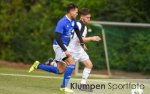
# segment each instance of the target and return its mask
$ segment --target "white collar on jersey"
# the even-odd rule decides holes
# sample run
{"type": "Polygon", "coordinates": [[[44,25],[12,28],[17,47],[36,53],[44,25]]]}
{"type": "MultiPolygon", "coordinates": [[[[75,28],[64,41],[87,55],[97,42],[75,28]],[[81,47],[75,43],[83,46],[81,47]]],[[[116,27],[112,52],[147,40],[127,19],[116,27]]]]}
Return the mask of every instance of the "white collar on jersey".
{"type": "Polygon", "coordinates": [[[72,21],[66,14],[66,18],[71,22],[72,21]]]}

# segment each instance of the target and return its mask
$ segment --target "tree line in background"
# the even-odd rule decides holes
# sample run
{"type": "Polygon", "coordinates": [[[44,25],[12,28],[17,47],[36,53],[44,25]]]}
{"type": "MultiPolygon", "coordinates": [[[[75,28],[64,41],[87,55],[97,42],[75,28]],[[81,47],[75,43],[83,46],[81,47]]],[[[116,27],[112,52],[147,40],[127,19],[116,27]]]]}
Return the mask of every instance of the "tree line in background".
{"type": "MultiPolygon", "coordinates": [[[[148,23],[150,22],[150,9],[149,7],[150,1],[148,0],[96,0],[62,0],[0,0],[0,58],[6,60],[14,61],[18,62],[19,61],[26,63],[31,63],[35,60],[40,60],[42,63],[50,57],[54,57],[54,54],[52,46],[55,35],[54,34],[55,27],[57,22],[65,13],[65,9],[66,5],[70,2],[76,2],[80,9],[84,7],[90,8],[90,9],[92,13],[92,20],[107,21],[131,22],[148,23]]],[[[133,63],[132,67],[131,64],[125,64],[130,68],[126,70],[133,71],[141,71],[148,72],[150,69],[150,67],[148,68],[147,69],[149,62],[145,61],[144,60],[143,64],[139,65],[138,69],[133,69],[131,68],[136,66],[137,63],[133,63]],[[146,69],[141,69],[146,67],[143,66],[147,66],[146,69]]],[[[122,59],[117,59],[113,62],[112,63],[114,68],[115,68],[119,67],[121,63],[120,63],[122,59]]],[[[135,57],[137,56],[131,58],[140,58],[141,62],[146,57],[135,57]]],[[[131,41],[131,44],[128,44],[128,46],[134,46],[133,44],[137,41],[131,41]]],[[[95,67],[98,68],[104,68],[104,64],[103,64],[99,67],[95,67]]],[[[97,47],[97,45],[93,46],[93,44],[88,44],[89,46],[97,47]]],[[[93,50],[89,52],[91,53],[91,54],[96,52],[93,50]]],[[[95,60],[93,59],[93,64],[97,64],[95,60]]],[[[93,55],[92,58],[93,58],[97,58],[98,57],[93,55]]],[[[114,50],[113,54],[117,53],[114,50]]],[[[124,70],[124,67],[119,68],[124,70]]],[[[150,49],[148,48],[150,47],[146,48],[144,49],[150,49]]],[[[112,46],[116,46],[114,45],[112,44],[112,46]]],[[[147,57],[148,59],[149,61],[149,57],[147,57]]],[[[144,44],[142,45],[145,47],[144,44]]],[[[143,54],[145,53],[140,52],[143,54]]]]}

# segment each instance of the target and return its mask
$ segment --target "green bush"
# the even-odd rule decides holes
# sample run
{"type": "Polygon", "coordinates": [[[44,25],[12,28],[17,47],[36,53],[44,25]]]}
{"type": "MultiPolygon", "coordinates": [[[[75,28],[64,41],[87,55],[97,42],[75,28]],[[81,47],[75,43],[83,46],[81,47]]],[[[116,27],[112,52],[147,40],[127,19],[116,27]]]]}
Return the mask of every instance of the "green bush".
{"type": "MultiPolygon", "coordinates": [[[[54,38],[54,32],[57,21],[65,14],[65,8],[68,3],[72,1],[69,0],[0,0],[0,58],[3,59],[13,61],[20,61],[26,63],[30,63],[35,60],[39,60],[43,62],[50,57],[54,57],[54,53],[52,47],[53,42],[54,38]]],[[[150,42],[148,39],[150,36],[149,29],[146,30],[147,32],[140,30],[142,32],[135,32],[140,28],[129,29],[131,28],[121,28],[105,27],[106,31],[107,43],[109,54],[111,68],[129,71],[141,71],[146,72],[150,71],[150,57],[149,59],[150,48],[149,46],[150,42]],[[129,34],[126,32],[128,30],[129,34]]],[[[114,0],[116,1],[108,0],[95,1],[83,0],[72,0],[79,5],[79,9],[85,7],[90,8],[92,13],[92,19],[97,20],[129,22],[150,22],[150,17],[148,14],[150,13],[149,4],[149,0],[114,0]]],[[[91,43],[93,42],[87,44],[89,50],[87,51],[94,65],[94,69],[106,69],[105,57],[103,47],[103,42],[97,43],[91,43]]],[[[88,36],[97,35],[102,35],[99,32],[99,27],[91,27],[94,32],[89,33],[88,36]]]]}

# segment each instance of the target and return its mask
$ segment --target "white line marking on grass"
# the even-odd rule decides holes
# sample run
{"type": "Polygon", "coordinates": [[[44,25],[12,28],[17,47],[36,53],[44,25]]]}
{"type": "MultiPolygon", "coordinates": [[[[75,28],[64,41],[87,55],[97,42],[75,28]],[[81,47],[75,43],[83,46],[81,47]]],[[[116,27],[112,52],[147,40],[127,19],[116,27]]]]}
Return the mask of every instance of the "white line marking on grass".
{"type": "MultiPolygon", "coordinates": [[[[12,74],[4,73],[0,73],[0,76],[8,76],[21,77],[25,77],[38,78],[46,78],[51,79],[49,78],[56,79],[64,79],[62,77],[48,76],[41,76],[35,75],[31,75],[17,74],[12,74]]],[[[94,79],[90,79],[89,80],[94,81],[107,82],[111,82],[109,81],[100,80],[94,79]]],[[[80,80],[82,79],[76,78],[70,78],[73,80],[80,80]]]]}
{"type": "MultiPolygon", "coordinates": [[[[64,79],[62,77],[48,76],[42,76],[38,75],[40,76],[36,75],[31,75],[17,74],[12,74],[4,73],[0,73],[0,76],[8,76],[21,77],[25,77],[38,78],[49,78],[60,79],[64,79]]],[[[82,79],[76,78],[70,78],[73,80],[80,80],[82,79]]],[[[88,79],[94,81],[100,81],[96,79],[95,79],[88,79]]],[[[101,80],[101,82],[110,82],[108,81],[107,81],[101,80]]]]}
{"type": "MultiPolygon", "coordinates": [[[[46,78],[46,79],[63,79],[63,77],[55,77],[55,76],[38,76],[38,75],[24,75],[24,74],[7,74],[7,73],[0,73],[0,76],[14,76],[14,77],[31,77],[31,78],[46,78]]],[[[120,83],[120,84],[124,84],[128,82],[122,81],[120,82],[120,81],[117,81],[117,79],[114,79],[114,81],[112,81],[112,79],[109,80],[109,79],[104,80],[104,79],[100,79],[98,80],[98,79],[87,79],[91,81],[99,81],[99,82],[104,82],[104,83],[113,82],[113,83],[120,83]]],[[[78,78],[71,78],[72,80],[82,80],[78,78]]],[[[134,80],[134,79],[126,79],[126,80],[134,80]]],[[[137,79],[137,80],[143,80],[143,79],[137,79]]],[[[118,79],[118,80],[121,80],[121,79],[118,79]]],[[[144,84],[146,84],[145,82],[144,84]]],[[[123,80],[123,79],[122,80],[123,80]]]]}
{"type": "Polygon", "coordinates": [[[25,77],[38,78],[51,78],[62,79],[62,77],[57,77],[51,76],[53,77],[47,76],[43,76],[33,75],[29,75],[17,74],[12,74],[0,73],[1,76],[12,76],[21,77],[25,77]]]}

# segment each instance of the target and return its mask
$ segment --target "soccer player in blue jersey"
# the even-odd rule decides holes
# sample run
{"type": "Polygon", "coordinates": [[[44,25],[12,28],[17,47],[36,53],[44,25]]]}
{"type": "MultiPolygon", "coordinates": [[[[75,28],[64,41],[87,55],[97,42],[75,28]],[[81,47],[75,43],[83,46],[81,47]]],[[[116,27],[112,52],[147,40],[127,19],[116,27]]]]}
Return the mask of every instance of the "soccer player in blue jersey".
{"type": "MultiPolygon", "coordinates": [[[[93,90],[89,88],[90,89],[83,88],[86,87],[87,82],[87,78],[88,78],[91,71],[93,65],[88,55],[85,50],[84,51],[80,44],[77,36],[74,32],[74,30],[71,32],[73,33],[68,47],[69,47],[70,50],[71,48],[71,54],[76,62],[76,63],[81,62],[85,67],[83,71],[80,87],[80,90],[90,92],[94,91],[93,90]]],[[[86,36],[88,32],[86,24],[87,25],[89,23],[91,16],[90,10],[87,8],[82,8],[80,11],[80,21],[77,22],[78,27],[81,33],[83,40],[85,43],[88,42],[98,42],[102,39],[98,36],[94,36],[88,37],[86,36]]],[[[65,66],[63,62],[61,63],[62,62],[57,62],[57,64],[55,60],[49,59],[48,62],[46,62],[47,65],[58,66],[56,67],[60,70],[59,71],[63,72],[65,70],[65,66]]]]}
{"type": "MultiPolygon", "coordinates": [[[[78,28],[76,21],[76,19],[75,19],[78,14],[78,8],[76,4],[70,3],[69,5],[68,3],[66,10],[67,12],[65,16],[58,21],[55,31],[56,36],[53,44],[53,48],[55,52],[55,60],[60,61],[65,61],[67,64],[67,66],[64,72],[64,76],[62,84],[60,89],[61,91],[70,92],[74,92],[71,89],[67,88],[67,85],[71,76],[72,73],[75,67],[75,62],[70,52],[68,51],[71,49],[67,48],[67,47],[70,41],[71,35],[73,33],[71,33],[73,29],[74,29],[80,41],[81,46],[84,47],[84,44],[78,28]]],[[[31,67],[29,70],[29,72],[31,72],[35,69],[41,69],[46,71],[51,72],[58,74],[60,73],[57,67],[53,66],[43,65],[45,64],[40,64],[39,61],[35,61],[35,62],[31,67]]]]}

